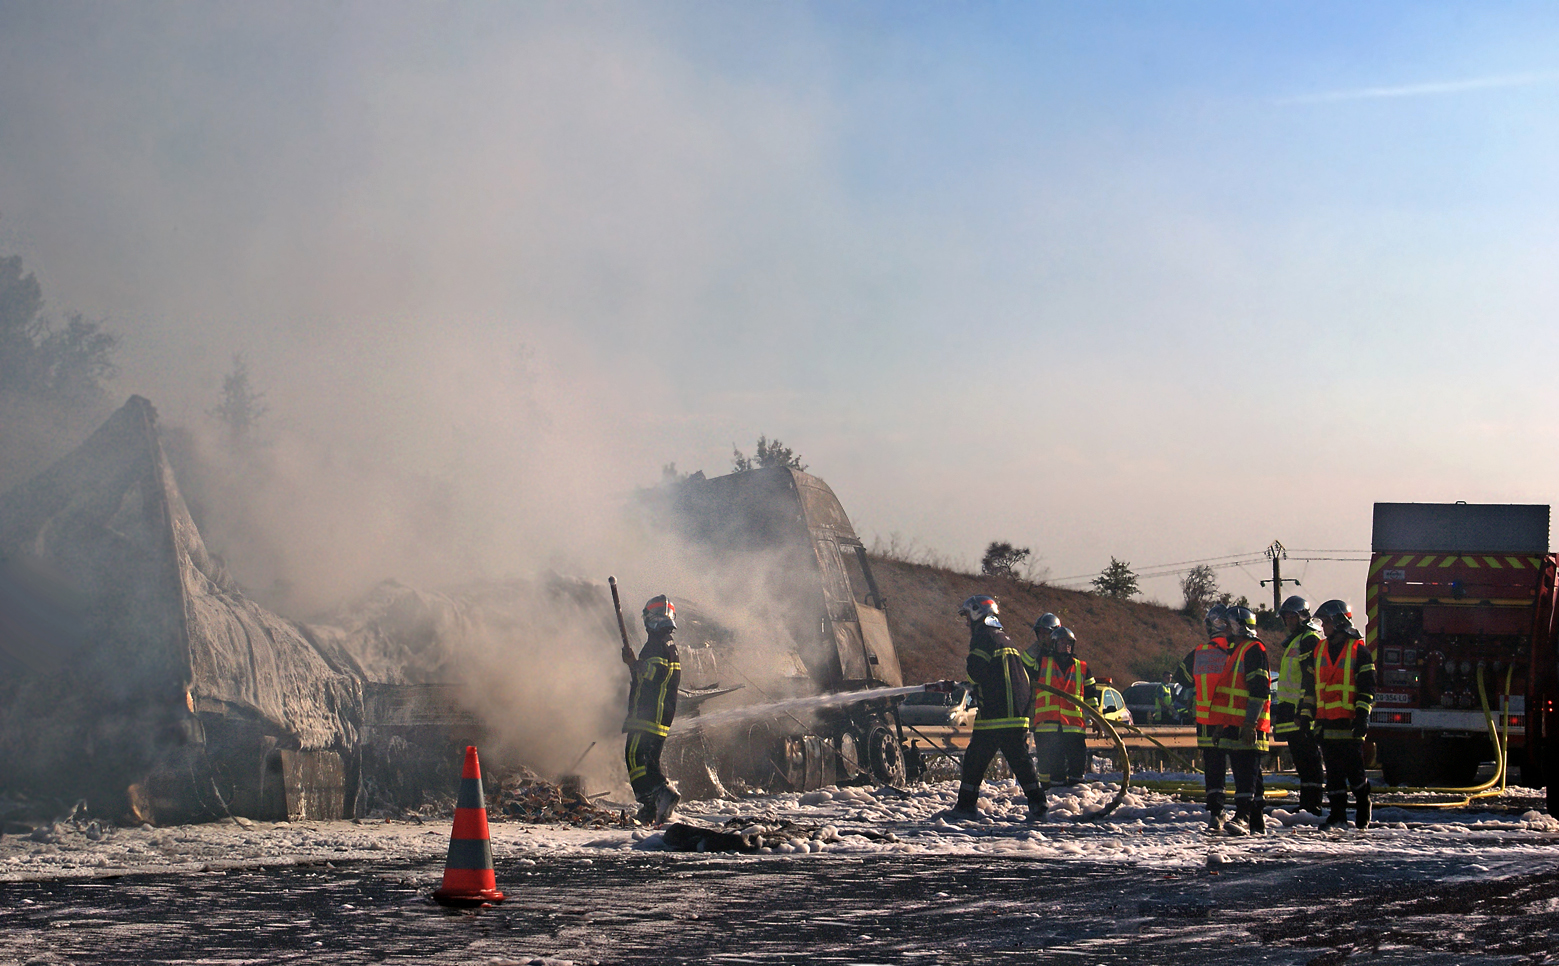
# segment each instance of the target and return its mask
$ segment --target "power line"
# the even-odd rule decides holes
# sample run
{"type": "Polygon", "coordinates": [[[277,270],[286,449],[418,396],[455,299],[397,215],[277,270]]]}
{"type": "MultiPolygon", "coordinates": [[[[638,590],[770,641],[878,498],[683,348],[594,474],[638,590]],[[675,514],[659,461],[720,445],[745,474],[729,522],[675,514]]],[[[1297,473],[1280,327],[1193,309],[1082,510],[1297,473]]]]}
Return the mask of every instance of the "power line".
{"type": "MultiPolygon", "coordinates": [[[[1139,580],[1182,575],[1196,568],[1183,565],[1206,566],[1210,569],[1222,569],[1264,562],[1268,559],[1263,551],[1243,554],[1235,554],[1149,566],[1133,573],[1139,580]]],[[[1304,562],[1369,562],[1370,557],[1326,557],[1298,556],[1305,553],[1365,553],[1369,551],[1345,550],[1318,550],[1314,551],[1292,551],[1287,554],[1287,559],[1304,562]]],[[[1088,582],[1104,574],[1100,572],[1051,579],[1046,582],[1055,585],[1079,582],[1088,582]]]]}

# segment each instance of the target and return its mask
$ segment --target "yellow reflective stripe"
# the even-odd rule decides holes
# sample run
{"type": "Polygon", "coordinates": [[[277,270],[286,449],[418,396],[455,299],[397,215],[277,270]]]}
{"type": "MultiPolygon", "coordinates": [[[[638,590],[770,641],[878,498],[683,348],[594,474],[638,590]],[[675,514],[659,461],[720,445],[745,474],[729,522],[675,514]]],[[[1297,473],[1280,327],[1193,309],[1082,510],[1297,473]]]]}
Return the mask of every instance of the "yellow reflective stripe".
{"type": "Polygon", "coordinates": [[[1422,568],[1432,566],[1434,561],[1436,558],[1433,556],[1425,556],[1418,562],[1417,566],[1422,568]]]}
{"type": "Polygon", "coordinates": [[[1468,556],[1463,556],[1461,559],[1464,564],[1470,568],[1479,569],[1480,565],[1474,557],[1468,556]]]}
{"type": "Polygon", "coordinates": [[[1486,565],[1494,569],[1504,569],[1497,559],[1497,558],[1490,556],[1486,556],[1482,558],[1486,565]]]}
{"type": "Polygon", "coordinates": [[[1389,558],[1383,555],[1377,555],[1369,570],[1369,575],[1373,576],[1381,570],[1385,565],[1389,558]]]}
{"type": "Polygon", "coordinates": [[[653,722],[640,719],[628,719],[623,726],[630,732],[641,732],[654,734],[664,737],[669,734],[669,727],[653,722]]]}
{"type": "Polygon", "coordinates": [[[1440,562],[1439,567],[1443,569],[1451,566],[1457,562],[1458,558],[1455,556],[1447,556],[1440,562]]]}
{"type": "Polygon", "coordinates": [[[1514,569],[1526,569],[1519,558],[1513,557],[1504,557],[1505,561],[1514,569]]]}
{"type": "Polygon", "coordinates": [[[1411,565],[1413,558],[1410,554],[1399,558],[1395,565],[1398,568],[1402,568],[1411,565]]]}

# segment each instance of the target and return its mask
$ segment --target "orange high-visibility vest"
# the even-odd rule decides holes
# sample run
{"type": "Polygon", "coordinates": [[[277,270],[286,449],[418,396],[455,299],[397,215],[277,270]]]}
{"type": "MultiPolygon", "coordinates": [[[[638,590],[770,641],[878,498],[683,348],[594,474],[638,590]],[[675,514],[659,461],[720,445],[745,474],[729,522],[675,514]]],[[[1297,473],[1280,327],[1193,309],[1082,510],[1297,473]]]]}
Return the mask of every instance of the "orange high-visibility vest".
{"type": "Polygon", "coordinates": [[[1355,716],[1357,693],[1356,671],[1359,653],[1365,647],[1362,638],[1355,638],[1345,645],[1340,656],[1334,660],[1331,655],[1332,648],[1328,640],[1317,645],[1315,654],[1316,720],[1351,720],[1355,716]]]}
{"type": "MultiPolygon", "coordinates": [[[[1213,703],[1208,715],[1210,724],[1242,726],[1245,722],[1250,695],[1247,682],[1241,671],[1245,657],[1250,650],[1262,642],[1251,637],[1233,651],[1225,676],[1216,684],[1213,703]]],[[[1269,732],[1271,728],[1270,719],[1270,699],[1264,699],[1262,711],[1256,725],[1258,731],[1269,732]]]]}
{"type": "Polygon", "coordinates": [[[1228,676],[1233,654],[1227,648],[1227,639],[1218,636],[1200,645],[1193,652],[1191,674],[1195,684],[1195,712],[1197,724],[1213,725],[1212,714],[1217,686],[1228,676]]]}
{"type": "MultiPolygon", "coordinates": [[[[1086,731],[1084,714],[1080,708],[1053,694],[1036,689],[1035,698],[1036,709],[1030,724],[1034,730],[1082,733],[1086,731]]],[[[1070,668],[1064,671],[1055,657],[1047,655],[1040,660],[1036,677],[1038,682],[1073,695],[1081,701],[1084,697],[1084,683],[1088,676],[1085,662],[1076,658],[1072,660],[1070,668]]]]}

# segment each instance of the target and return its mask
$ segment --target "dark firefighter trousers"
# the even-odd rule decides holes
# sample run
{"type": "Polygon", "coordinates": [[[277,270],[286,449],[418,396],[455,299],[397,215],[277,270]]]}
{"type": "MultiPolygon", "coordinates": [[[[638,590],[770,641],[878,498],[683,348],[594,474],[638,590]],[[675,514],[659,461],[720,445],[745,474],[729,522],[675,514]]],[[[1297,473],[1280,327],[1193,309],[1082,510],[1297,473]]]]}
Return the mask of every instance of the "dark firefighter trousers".
{"type": "Polygon", "coordinates": [[[1077,732],[1034,731],[1036,766],[1039,780],[1043,785],[1067,783],[1074,783],[1082,778],[1086,771],[1088,757],[1085,734],[1077,732]]]}
{"type": "Polygon", "coordinates": [[[1296,730],[1279,733],[1276,737],[1286,742],[1300,785],[1299,809],[1307,809],[1318,814],[1322,804],[1324,783],[1322,755],[1319,740],[1313,732],[1304,726],[1296,730]]]}
{"type": "Polygon", "coordinates": [[[650,802],[655,792],[668,783],[661,769],[660,760],[665,738],[657,735],[640,732],[631,732],[626,736],[625,759],[634,796],[641,804],[650,802]]]}
{"type": "Polygon", "coordinates": [[[1320,744],[1325,766],[1327,797],[1332,808],[1346,809],[1349,791],[1353,791],[1356,806],[1362,813],[1368,808],[1369,786],[1362,755],[1363,747],[1362,739],[1345,738],[1341,739],[1322,739],[1320,744]]]}
{"type": "Polygon", "coordinates": [[[1264,787],[1261,766],[1262,752],[1254,750],[1227,750],[1220,748],[1203,748],[1206,800],[1206,806],[1209,812],[1216,814],[1224,811],[1226,798],[1225,779],[1232,770],[1235,787],[1236,815],[1244,815],[1264,807],[1264,787]]]}
{"type": "Polygon", "coordinates": [[[961,810],[973,810],[977,805],[979,790],[986,771],[998,751],[1004,756],[1014,777],[1031,802],[1040,794],[1040,785],[1028,749],[1028,730],[1023,727],[1010,728],[974,731],[964,755],[957,807],[961,810]]]}

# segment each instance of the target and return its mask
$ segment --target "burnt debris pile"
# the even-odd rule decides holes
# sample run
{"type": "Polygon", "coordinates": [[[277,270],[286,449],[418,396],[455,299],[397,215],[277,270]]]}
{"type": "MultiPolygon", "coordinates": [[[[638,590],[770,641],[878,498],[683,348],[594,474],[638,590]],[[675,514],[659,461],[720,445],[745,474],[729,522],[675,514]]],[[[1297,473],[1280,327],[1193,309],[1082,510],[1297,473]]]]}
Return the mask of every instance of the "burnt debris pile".
{"type": "Polygon", "coordinates": [[[633,824],[625,810],[603,807],[577,787],[555,784],[533,776],[519,774],[498,779],[489,795],[489,818],[494,821],[512,821],[540,824],[563,824],[589,828],[627,827],[633,824]]]}

